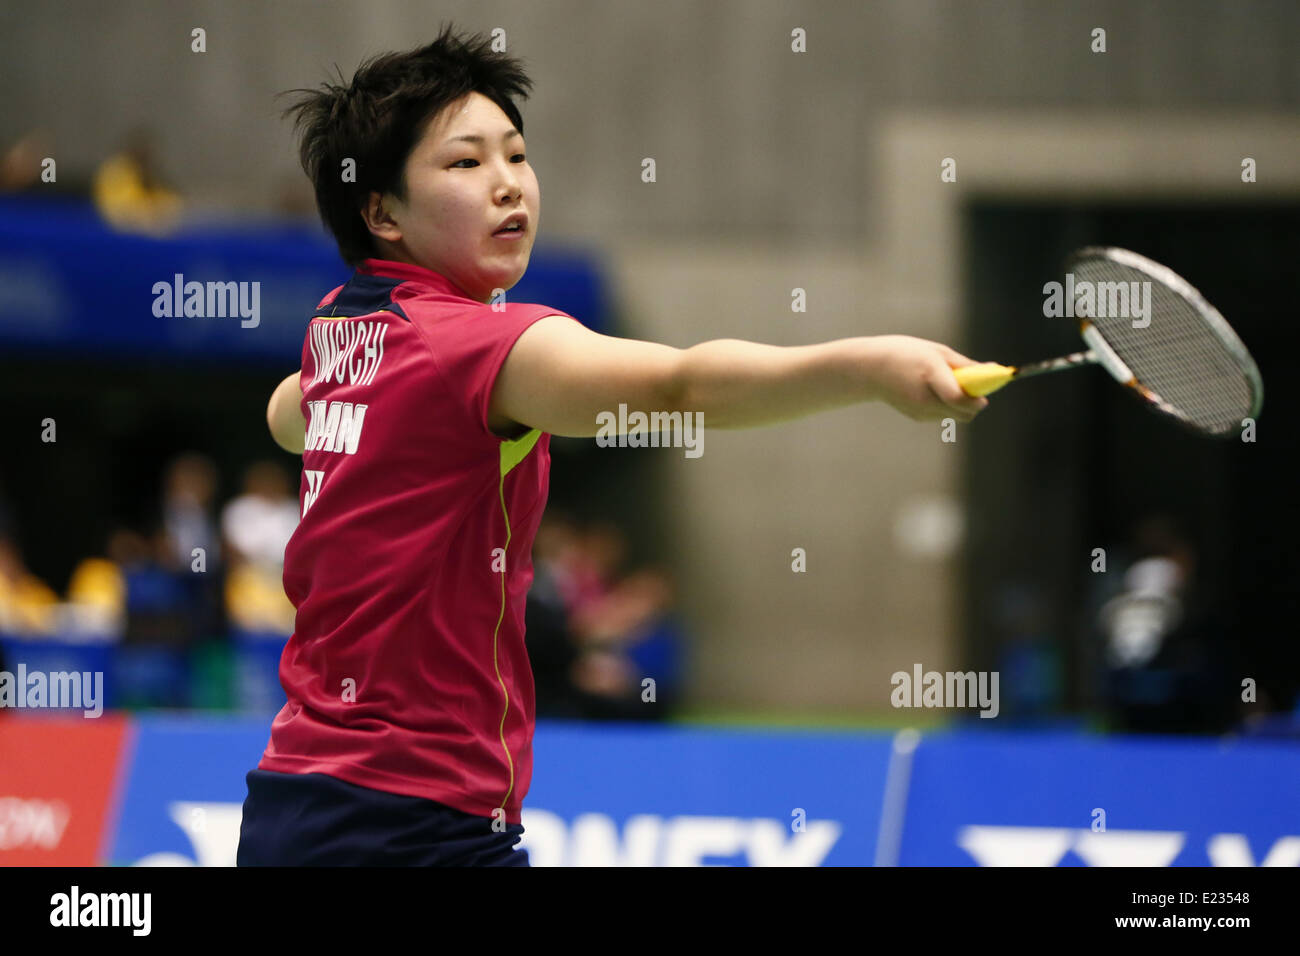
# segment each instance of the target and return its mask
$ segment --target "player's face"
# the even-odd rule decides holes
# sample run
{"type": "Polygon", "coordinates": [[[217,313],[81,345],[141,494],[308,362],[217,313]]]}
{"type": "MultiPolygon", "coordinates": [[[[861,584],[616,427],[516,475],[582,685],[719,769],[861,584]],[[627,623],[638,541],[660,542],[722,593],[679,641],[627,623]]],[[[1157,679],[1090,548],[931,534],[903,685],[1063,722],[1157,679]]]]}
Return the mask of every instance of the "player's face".
{"type": "Polygon", "coordinates": [[[392,200],[389,211],[402,236],[394,245],[415,263],[440,272],[477,301],[488,302],[495,290],[509,290],[525,273],[538,225],[541,197],[536,175],[525,159],[524,137],[516,131],[503,111],[489,98],[475,91],[446,109],[430,122],[406,164],[407,202],[392,200]],[[504,219],[519,212],[525,217],[518,232],[497,233],[504,219]]]}

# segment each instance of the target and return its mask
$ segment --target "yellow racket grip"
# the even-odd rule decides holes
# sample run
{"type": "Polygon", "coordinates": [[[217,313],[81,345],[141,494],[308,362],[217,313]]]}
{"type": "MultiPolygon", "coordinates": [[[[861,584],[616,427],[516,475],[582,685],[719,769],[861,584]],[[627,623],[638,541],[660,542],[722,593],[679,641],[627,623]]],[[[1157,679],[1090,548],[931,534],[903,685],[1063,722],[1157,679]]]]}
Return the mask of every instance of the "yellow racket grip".
{"type": "Polygon", "coordinates": [[[956,379],[966,393],[973,397],[985,396],[1001,388],[1012,380],[1018,370],[1014,367],[1006,366],[990,362],[985,362],[962,367],[953,370],[956,379]]]}

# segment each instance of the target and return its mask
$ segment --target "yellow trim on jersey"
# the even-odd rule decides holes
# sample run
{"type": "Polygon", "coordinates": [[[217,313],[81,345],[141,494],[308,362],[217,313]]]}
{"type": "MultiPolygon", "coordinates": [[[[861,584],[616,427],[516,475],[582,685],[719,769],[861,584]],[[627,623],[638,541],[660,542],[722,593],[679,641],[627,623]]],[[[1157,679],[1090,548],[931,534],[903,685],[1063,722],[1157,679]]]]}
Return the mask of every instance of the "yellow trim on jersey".
{"type": "Polygon", "coordinates": [[[505,441],[500,445],[501,478],[502,478],[526,457],[535,445],[541,434],[540,430],[533,429],[517,439],[505,441]]]}
{"type": "MultiPolygon", "coordinates": [[[[502,442],[499,449],[500,476],[499,481],[499,497],[506,529],[504,553],[508,554],[511,532],[508,511],[504,497],[504,482],[506,475],[528,455],[536,444],[541,434],[540,430],[534,429],[517,439],[502,442]]],[[[501,606],[498,620],[493,636],[493,656],[494,670],[504,695],[504,709],[499,728],[499,738],[506,756],[509,770],[509,787],[499,807],[504,807],[513,791],[514,779],[513,759],[504,736],[504,726],[510,705],[508,690],[500,672],[497,652],[499,631],[506,609],[506,572],[504,562],[501,574],[501,606]]]]}

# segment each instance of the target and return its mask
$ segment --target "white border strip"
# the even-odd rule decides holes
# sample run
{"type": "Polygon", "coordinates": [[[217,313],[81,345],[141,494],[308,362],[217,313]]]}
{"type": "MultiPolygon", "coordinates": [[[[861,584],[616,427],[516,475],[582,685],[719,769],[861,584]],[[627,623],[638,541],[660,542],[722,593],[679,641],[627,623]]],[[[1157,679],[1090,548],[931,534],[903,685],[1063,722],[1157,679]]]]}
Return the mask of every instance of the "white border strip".
{"type": "Polygon", "coordinates": [[[880,825],[874,866],[897,866],[901,850],[901,843],[914,753],[921,740],[921,733],[908,727],[895,735],[886,775],[880,825]]]}

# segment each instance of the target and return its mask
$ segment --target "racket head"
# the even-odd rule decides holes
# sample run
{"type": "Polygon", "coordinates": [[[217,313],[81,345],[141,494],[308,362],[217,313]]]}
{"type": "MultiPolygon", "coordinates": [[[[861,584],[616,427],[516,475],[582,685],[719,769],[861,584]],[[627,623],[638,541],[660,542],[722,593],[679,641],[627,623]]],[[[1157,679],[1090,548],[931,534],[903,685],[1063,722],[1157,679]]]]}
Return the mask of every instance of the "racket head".
{"type": "Polygon", "coordinates": [[[1259,370],[1245,346],[1225,318],[1195,287],[1169,268],[1130,250],[1107,246],[1092,246],[1079,249],[1067,257],[1066,272],[1093,283],[1150,283],[1150,314],[1144,318],[1149,324],[1137,327],[1131,315],[1102,314],[1100,293],[1095,295],[1092,311],[1075,307],[1086,342],[1099,354],[1099,364],[1151,408],[1168,415],[1200,434],[1226,438],[1238,433],[1243,419],[1256,417],[1263,405],[1263,385],[1259,370]]]}

